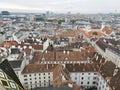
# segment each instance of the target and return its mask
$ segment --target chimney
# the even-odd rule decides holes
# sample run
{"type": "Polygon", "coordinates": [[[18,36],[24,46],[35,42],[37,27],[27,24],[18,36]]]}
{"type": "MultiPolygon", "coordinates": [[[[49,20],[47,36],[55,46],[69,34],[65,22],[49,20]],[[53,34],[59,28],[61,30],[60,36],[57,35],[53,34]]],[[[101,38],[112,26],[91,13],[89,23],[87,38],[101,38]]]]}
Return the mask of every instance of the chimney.
{"type": "Polygon", "coordinates": [[[63,54],[67,53],[65,52],[67,51],[63,51],[63,54]]]}
{"type": "Polygon", "coordinates": [[[69,51],[67,51],[67,54],[69,54],[69,51]]]}

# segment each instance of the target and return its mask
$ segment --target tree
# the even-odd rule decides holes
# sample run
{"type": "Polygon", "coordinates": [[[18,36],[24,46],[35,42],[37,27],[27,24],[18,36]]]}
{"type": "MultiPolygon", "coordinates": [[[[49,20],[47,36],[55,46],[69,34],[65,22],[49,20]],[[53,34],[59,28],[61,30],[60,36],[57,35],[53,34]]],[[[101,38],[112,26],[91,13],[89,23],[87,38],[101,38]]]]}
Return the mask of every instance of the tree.
{"type": "Polygon", "coordinates": [[[93,36],[94,34],[95,36],[99,34],[97,32],[93,32],[93,36]]]}

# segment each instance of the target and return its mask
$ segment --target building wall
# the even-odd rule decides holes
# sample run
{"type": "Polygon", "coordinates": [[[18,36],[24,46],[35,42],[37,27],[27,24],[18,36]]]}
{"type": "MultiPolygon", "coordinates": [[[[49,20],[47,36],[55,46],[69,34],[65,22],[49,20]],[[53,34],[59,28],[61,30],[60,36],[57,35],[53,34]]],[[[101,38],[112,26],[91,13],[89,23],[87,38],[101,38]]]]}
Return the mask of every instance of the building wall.
{"type": "Polygon", "coordinates": [[[105,53],[96,43],[94,46],[94,48],[98,51],[96,52],[100,53],[104,58],[106,54],[105,53]]]}
{"type": "Polygon", "coordinates": [[[98,80],[97,84],[98,82],[97,89],[98,90],[111,90],[108,84],[107,85],[107,81],[101,76],[102,75],[98,73],[98,80]]]}
{"type": "Polygon", "coordinates": [[[43,72],[45,73],[42,72],[40,73],[36,73],[26,74],[22,74],[20,79],[23,79],[21,80],[20,80],[23,85],[24,86],[28,89],[29,87],[29,89],[37,87],[47,87],[53,85],[53,81],[52,83],[53,79],[53,73],[51,72],[43,72]]]}
{"type": "Polygon", "coordinates": [[[91,72],[93,73],[89,72],[77,72],[75,73],[71,73],[70,76],[73,81],[79,86],[83,86],[87,88],[87,87],[91,87],[95,86],[96,87],[97,86],[96,83],[93,84],[93,82],[98,82],[97,81],[98,76],[96,72],[91,72]]]}
{"type": "Polygon", "coordinates": [[[43,51],[47,49],[49,45],[49,40],[48,39],[44,42],[43,47],[43,51]]]}
{"type": "Polygon", "coordinates": [[[17,59],[19,55],[20,54],[11,54],[6,58],[10,61],[14,60],[18,60],[17,59]]]}
{"type": "Polygon", "coordinates": [[[116,53],[108,49],[106,49],[106,59],[112,61],[116,66],[120,67],[120,55],[119,55],[116,53]]]}
{"type": "Polygon", "coordinates": [[[98,89],[96,90],[110,90],[109,86],[108,86],[106,81],[105,80],[102,76],[100,76],[102,75],[97,72],[72,72],[74,73],[70,73],[70,76],[73,81],[79,86],[82,86],[86,88],[95,87],[98,89]]]}

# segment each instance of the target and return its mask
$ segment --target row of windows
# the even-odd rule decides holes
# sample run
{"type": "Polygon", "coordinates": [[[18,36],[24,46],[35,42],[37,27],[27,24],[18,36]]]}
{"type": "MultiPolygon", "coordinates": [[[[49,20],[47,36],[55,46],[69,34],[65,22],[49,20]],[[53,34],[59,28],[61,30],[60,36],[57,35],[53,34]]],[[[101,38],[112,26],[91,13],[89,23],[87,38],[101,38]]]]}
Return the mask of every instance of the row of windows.
{"type": "MultiPolygon", "coordinates": [[[[51,81],[50,80],[46,81],[44,79],[44,82],[38,81],[40,82],[35,81],[35,83],[31,82],[30,81],[30,85],[35,84],[39,84],[50,83],[51,81]]],[[[26,85],[28,85],[28,82],[23,83],[26,85]]]]}
{"type": "MultiPolygon", "coordinates": [[[[30,86],[31,88],[36,87],[46,86],[50,86],[51,84],[50,80],[49,82],[44,82],[40,83],[42,82],[38,83],[37,82],[33,84],[31,83],[33,82],[30,82],[30,86]]],[[[27,82],[25,84],[26,89],[27,87],[28,89],[28,85],[29,86],[27,82]]]]}
{"type": "MultiPolygon", "coordinates": [[[[26,81],[29,79],[26,78],[23,80],[26,81]]],[[[48,76],[48,80],[49,78],[50,80],[50,76],[48,76]]],[[[47,77],[43,77],[45,80],[47,77]]],[[[36,76],[34,79],[37,80],[36,76]]],[[[28,78],[30,79],[29,80],[32,80],[32,78],[28,78]]],[[[41,79],[41,77],[38,78],[41,79]]]]}
{"type": "MultiPolygon", "coordinates": [[[[95,74],[93,75],[97,75],[97,73],[88,73],[88,75],[95,74]]],[[[82,75],[85,75],[87,73],[82,73],[82,75]]],[[[77,74],[78,73],[74,74],[77,75],[77,74]]]]}
{"type": "MultiPolygon", "coordinates": [[[[96,82],[92,82],[92,84],[96,84],[96,82]]],[[[81,85],[85,83],[83,82],[81,82],[81,85]]],[[[88,84],[90,84],[89,80],[87,83],[88,84]]]]}
{"type": "MultiPolygon", "coordinates": [[[[93,80],[96,80],[97,78],[98,77],[93,77],[93,80]]],[[[82,81],[84,78],[85,77],[81,77],[82,81]]],[[[75,77],[75,80],[77,80],[77,77],[75,77]]],[[[90,80],[90,77],[88,77],[88,80],[90,80]]]]}
{"type": "MultiPolygon", "coordinates": [[[[46,74],[50,75],[50,73],[43,73],[43,75],[47,75],[46,74]]],[[[27,77],[28,75],[24,75],[24,77],[27,77]]],[[[29,74],[29,78],[30,76],[31,78],[31,74],[29,74]]],[[[39,76],[41,76],[41,74],[38,74],[39,76]]],[[[36,76],[37,74],[35,74],[33,75],[36,76]]]]}

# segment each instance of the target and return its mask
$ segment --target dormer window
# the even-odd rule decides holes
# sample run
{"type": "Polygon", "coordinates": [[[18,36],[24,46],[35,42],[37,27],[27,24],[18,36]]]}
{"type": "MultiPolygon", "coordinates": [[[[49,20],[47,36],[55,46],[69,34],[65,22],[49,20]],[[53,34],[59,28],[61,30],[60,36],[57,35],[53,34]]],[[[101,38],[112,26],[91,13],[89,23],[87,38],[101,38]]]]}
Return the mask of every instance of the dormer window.
{"type": "Polygon", "coordinates": [[[46,58],[42,58],[43,62],[45,59],[46,58]]]}
{"type": "Polygon", "coordinates": [[[68,60],[67,56],[65,59],[66,60],[68,60]]]}

